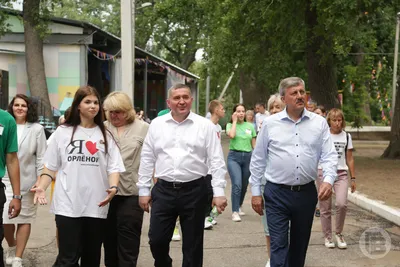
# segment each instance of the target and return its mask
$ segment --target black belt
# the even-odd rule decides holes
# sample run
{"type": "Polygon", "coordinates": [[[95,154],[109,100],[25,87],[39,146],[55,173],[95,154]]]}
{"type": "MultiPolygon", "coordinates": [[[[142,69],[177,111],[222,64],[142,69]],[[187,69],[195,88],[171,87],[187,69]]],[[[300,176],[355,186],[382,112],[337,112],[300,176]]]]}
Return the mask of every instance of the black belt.
{"type": "Polygon", "coordinates": [[[193,187],[201,184],[204,183],[204,177],[201,177],[201,178],[188,182],[170,182],[160,179],[158,179],[157,183],[159,183],[164,186],[167,187],[175,189],[186,188],[193,187]]]}
{"type": "Polygon", "coordinates": [[[299,192],[305,190],[309,187],[311,186],[315,186],[314,182],[312,182],[302,185],[292,185],[276,184],[274,185],[281,186],[279,187],[284,188],[295,192],[299,192]]]}

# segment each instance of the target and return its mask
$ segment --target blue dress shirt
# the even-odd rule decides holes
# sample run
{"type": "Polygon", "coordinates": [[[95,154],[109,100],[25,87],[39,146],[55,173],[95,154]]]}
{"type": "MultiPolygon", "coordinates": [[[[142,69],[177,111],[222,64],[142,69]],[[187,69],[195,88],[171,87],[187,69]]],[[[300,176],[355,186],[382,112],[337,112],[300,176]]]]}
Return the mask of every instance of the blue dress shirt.
{"type": "Polygon", "coordinates": [[[253,196],[261,196],[261,186],[263,178],[272,183],[290,185],[303,185],[315,180],[317,176],[318,163],[322,165],[324,181],[333,184],[337,176],[337,170],[338,156],[332,140],[330,134],[329,126],[324,118],[305,109],[300,119],[296,122],[289,117],[285,108],[283,111],[268,117],[263,122],[262,127],[257,139],[256,145],[251,157],[250,169],[251,175],[249,179],[253,196]]]}

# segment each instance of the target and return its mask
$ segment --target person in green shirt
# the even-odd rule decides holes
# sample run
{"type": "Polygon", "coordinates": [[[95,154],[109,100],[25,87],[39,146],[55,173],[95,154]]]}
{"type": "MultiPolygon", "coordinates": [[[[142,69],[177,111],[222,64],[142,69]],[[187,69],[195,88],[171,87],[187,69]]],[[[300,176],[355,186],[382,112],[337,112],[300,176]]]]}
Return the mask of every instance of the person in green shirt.
{"type": "Polygon", "coordinates": [[[256,132],[253,124],[245,121],[245,116],[246,110],[243,104],[238,104],[234,106],[231,122],[226,125],[226,132],[230,139],[229,152],[227,160],[227,165],[232,184],[231,192],[232,208],[232,220],[236,222],[241,222],[241,216],[246,215],[241,209],[247,189],[250,172],[249,168],[252,151],[255,145],[256,136],[256,132]]]}
{"type": "MultiPolygon", "coordinates": [[[[6,165],[14,195],[8,209],[8,214],[9,218],[14,218],[19,215],[21,207],[20,182],[19,163],[17,155],[18,148],[17,135],[17,128],[15,120],[10,114],[5,111],[0,109],[0,178],[4,177],[6,169],[5,170],[6,165]]],[[[0,214],[3,214],[4,204],[6,202],[5,189],[3,182],[0,182],[0,214]]],[[[3,250],[2,245],[0,243],[0,267],[4,267],[3,250]]],[[[4,237],[3,220],[4,219],[0,218],[1,225],[0,230],[0,237],[2,241],[4,237]]]]}

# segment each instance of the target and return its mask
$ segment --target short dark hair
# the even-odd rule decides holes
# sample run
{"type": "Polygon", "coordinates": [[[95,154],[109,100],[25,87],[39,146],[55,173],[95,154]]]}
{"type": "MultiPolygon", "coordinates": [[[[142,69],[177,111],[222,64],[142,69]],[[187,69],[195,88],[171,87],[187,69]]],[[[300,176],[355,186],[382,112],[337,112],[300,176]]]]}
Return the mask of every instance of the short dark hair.
{"type": "Polygon", "coordinates": [[[27,108],[28,108],[26,120],[28,122],[33,123],[38,121],[37,106],[37,105],[33,103],[32,99],[27,96],[23,94],[17,94],[12,100],[8,106],[7,110],[15,119],[15,116],[13,112],[13,107],[14,103],[17,98],[24,100],[27,104],[27,108]]]}
{"type": "Polygon", "coordinates": [[[261,102],[259,102],[255,105],[258,106],[256,105],[261,106],[265,109],[265,104],[261,102]]]}

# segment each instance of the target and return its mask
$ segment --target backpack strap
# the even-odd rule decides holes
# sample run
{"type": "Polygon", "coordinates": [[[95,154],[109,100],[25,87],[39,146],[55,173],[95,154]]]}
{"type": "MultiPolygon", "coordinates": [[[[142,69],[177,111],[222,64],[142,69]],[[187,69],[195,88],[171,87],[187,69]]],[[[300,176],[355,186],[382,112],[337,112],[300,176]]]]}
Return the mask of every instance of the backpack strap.
{"type": "Polygon", "coordinates": [[[347,159],[347,154],[348,146],[349,138],[349,134],[346,132],[345,131],[346,137],[346,141],[345,150],[345,154],[346,158],[344,159],[347,159]]]}

